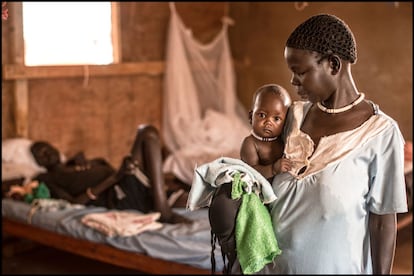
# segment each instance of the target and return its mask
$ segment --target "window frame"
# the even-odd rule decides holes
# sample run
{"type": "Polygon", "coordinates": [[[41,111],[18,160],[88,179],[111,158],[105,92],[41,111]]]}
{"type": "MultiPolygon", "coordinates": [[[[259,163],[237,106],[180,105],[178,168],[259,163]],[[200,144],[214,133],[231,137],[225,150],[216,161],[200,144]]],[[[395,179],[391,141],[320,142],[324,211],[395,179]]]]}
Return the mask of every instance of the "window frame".
{"type": "MultiPolygon", "coordinates": [[[[110,64],[115,64],[120,63],[121,59],[120,35],[120,29],[119,2],[114,2],[110,2],[111,14],[111,32],[112,54],[112,60],[113,60],[110,64]]],[[[23,47],[23,64],[28,67],[44,67],[51,66],[55,67],[56,66],[60,67],[69,66],[74,66],[79,65],[83,66],[100,65],[98,64],[92,64],[88,63],[82,64],[69,64],[37,65],[26,65],[25,60],[25,50],[23,47]]],[[[21,2],[20,10],[21,16],[22,39],[24,44],[23,28],[24,28],[23,20],[24,18],[23,11],[23,6],[24,2],[21,2]]],[[[75,2],[78,3],[80,2],[75,2]]]]}
{"type": "Polygon", "coordinates": [[[10,80],[23,81],[34,79],[67,78],[78,77],[110,76],[129,75],[143,74],[151,76],[158,76],[163,74],[165,65],[163,61],[131,62],[126,63],[122,62],[120,27],[120,2],[111,2],[112,12],[112,18],[113,30],[112,28],[113,43],[114,63],[107,65],[69,65],[37,66],[24,66],[24,46],[23,33],[22,2],[9,2],[9,16],[7,22],[14,31],[10,36],[9,47],[10,62],[2,65],[2,79],[6,81],[10,80]]]}

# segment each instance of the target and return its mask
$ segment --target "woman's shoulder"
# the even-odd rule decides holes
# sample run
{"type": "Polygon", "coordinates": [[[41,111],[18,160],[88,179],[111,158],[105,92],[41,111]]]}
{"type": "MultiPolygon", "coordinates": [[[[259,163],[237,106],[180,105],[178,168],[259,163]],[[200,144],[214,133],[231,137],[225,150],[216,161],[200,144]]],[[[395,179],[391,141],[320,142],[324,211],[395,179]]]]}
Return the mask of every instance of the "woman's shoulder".
{"type": "Polygon", "coordinates": [[[293,114],[301,114],[303,115],[307,113],[312,106],[313,105],[312,102],[307,101],[303,101],[297,100],[299,101],[293,101],[290,108],[290,113],[293,114]]]}
{"type": "Polygon", "coordinates": [[[370,133],[372,137],[374,137],[377,144],[389,143],[392,141],[399,144],[403,144],[404,139],[402,133],[400,129],[397,121],[387,114],[380,109],[377,104],[377,109],[375,114],[370,117],[367,122],[364,123],[361,127],[362,131],[370,133]]]}
{"type": "Polygon", "coordinates": [[[383,129],[385,134],[386,133],[390,133],[390,135],[396,135],[402,137],[402,134],[397,121],[389,115],[382,110],[379,106],[379,105],[371,101],[370,102],[374,109],[374,115],[370,118],[372,122],[373,125],[381,126],[383,129]]]}
{"type": "Polygon", "coordinates": [[[287,119],[287,125],[291,124],[295,121],[302,121],[302,120],[312,106],[312,103],[308,101],[293,101],[289,109],[287,119]]]}
{"type": "Polygon", "coordinates": [[[295,109],[298,108],[308,108],[312,106],[312,102],[308,101],[304,101],[296,100],[298,101],[293,101],[291,105],[291,107],[295,109]]]}

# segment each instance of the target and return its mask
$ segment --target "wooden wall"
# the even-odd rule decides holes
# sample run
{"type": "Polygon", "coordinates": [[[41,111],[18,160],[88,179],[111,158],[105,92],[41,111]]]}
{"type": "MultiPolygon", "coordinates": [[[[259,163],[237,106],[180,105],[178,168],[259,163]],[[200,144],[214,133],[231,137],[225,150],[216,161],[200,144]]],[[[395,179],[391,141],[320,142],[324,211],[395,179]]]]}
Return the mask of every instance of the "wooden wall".
{"type": "MultiPolygon", "coordinates": [[[[8,1],[9,19],[2,22],[2,139],[19,136],[16,128],[17,116],[27,118],[27,137],[34,140],[48,140],[69,156],[82,149],[90,157],[104,157],[117,167],[120,163],[122,156],[128,152],[134,138],[137,124],[148,123],[161,128],[163,66],[169,11],[168,2],[120,2],[120,11],[122,64],[130,64],[132,73],[117,75],[114,71],[108,76],[88,76],[81,74],[73,77],[44,77],[26,80],[4,79],[4,69],[6,65],[18,63],[22,53],[15,51],[13,39],[20,25],[13,20],[13,9],[18,5],[8,1]],[[27,114],[15,113],[16,102],[24,103],[24,99],[15,100],[15,89],[22,86],[27,86],[27,114]]],[[[358,61],[353,70],[357,87],[380,106],[384,111],[397,120],[406,139],[412,139],[412,3],[405,2],[311,2],[302,10],[296,10],[294,2],[176,2],[177,9],[185,24],[192,29],[195,36],[201,42],[209,42],[221,28],[221,16],[230,15],[236,23],[229,30],[231,48],[236,64],[238,95],[244,105],[249,109],[252,92],[262,83],[276,82],[293,91],[289,83],[290,74],[283,58],[283,48],[287,37],[294,27],[311,15],[322,12],[333,13],[346,20],[356,35],[358,50],[358,61]]]]}

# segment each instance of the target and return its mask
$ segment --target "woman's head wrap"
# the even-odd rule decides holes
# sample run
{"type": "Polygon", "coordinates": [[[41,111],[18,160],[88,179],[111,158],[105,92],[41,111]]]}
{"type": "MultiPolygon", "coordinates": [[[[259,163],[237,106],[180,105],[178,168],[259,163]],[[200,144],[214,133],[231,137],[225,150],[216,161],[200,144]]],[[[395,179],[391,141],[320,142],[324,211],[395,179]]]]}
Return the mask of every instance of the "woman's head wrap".
{"type": "Polygon", "coordinates": [[[320,14],[311,17],[297,27],[291,34],[286,42],[286,46],[292,48],[316,51],[317,52],[323,55],[335,54],[344,60],[355,63],[357,58],[356,44],[354,36],[348,25],[344,21],[333,15],[327,14],[320,14]]]}

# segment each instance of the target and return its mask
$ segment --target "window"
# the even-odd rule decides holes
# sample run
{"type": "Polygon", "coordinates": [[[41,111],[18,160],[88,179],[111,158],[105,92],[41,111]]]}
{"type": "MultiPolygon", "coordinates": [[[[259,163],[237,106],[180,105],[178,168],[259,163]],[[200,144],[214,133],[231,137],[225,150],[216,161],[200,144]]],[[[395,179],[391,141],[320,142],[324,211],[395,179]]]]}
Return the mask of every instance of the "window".
{"type": "Polygon", "coordinates": [[[25,52],[25,66],[56,65],[109,64],[116,60],[114,52],[113,33],[112,13],[115,6],[109,2],[23,2],[23,32],[25,52]]]}

